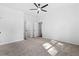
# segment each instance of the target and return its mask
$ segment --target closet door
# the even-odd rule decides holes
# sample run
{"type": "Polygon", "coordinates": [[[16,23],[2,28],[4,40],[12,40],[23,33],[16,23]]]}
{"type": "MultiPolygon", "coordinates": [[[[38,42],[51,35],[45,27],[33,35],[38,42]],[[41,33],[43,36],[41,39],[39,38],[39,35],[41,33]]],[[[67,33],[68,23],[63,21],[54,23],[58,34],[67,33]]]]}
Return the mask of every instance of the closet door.
{"type": "Polygon", "coordinates": [[[33,15],[25,13],[24,16],[24,39],[30,38],[34,37],[34,19],[33,15]]]}

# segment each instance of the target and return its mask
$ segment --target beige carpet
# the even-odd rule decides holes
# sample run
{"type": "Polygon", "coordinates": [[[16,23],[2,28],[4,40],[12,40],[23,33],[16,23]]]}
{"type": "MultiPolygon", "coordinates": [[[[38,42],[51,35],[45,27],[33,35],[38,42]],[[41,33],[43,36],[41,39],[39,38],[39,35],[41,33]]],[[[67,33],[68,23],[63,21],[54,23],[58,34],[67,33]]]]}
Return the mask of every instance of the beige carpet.
{"type": "Polygon", "coordinates": [[[17,42],[4,45],[1,45],[0,48],[0,56],[70,56],[74,55],[75,56],[79,56],[79,46],[78,45],[74,45],[66,43],[60,42],[54,40],[50,40],[41,38],[29,38],[29,39],[17,42]]]}

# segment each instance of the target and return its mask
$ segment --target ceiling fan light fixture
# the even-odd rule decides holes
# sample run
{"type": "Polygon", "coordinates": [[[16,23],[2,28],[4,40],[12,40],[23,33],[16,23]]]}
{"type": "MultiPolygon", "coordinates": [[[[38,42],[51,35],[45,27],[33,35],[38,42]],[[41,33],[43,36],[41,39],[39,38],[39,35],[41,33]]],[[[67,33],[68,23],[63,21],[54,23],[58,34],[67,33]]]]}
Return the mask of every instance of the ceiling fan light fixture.
{"type": "Polygon", "coordinates": [[[38,8],[38,11],[40,11],[40,8],[38,8]]]}
{"type": "Polygon", "coordinates": [[[37,10],[38,15],[40,11],[47,12],[47,10],[42,9],[44,8],[49,5],[47,4],[43,6],[39,6],[41,5],[39,4],[34,3],[34,5],[38,8],[36,9],[29,9],[32,10],[37,10]]]}

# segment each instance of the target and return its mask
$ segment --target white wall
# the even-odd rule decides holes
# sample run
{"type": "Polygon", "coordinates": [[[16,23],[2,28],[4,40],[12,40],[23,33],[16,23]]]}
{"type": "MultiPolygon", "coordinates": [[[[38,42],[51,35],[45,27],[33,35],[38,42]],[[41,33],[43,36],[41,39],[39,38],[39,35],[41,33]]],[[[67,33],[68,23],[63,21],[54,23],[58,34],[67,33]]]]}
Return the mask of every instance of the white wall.
{"type": "Polygon", "coordinates": [[[42,28],[43,33],[43,37],[46,38],[53,39],[66,42],[70,43],[77,44],[79,45],[79,4],[57,4],[53,3],[55,4],[49,4],[48,8],[47,11],[48,9],[48,14],[47,15],[43,20],[43,28],[42,26],[43,30],[42,28]]]}
{"type": "Polygon", "coordinates": [[[0,44],[4,44],[13,42],[23,40],[24,35],[23,37],[24,33],[24,16],[23,12],[13,9],[1,6],[0,7],[0,18],[1,16],[0,21],[0,32],[2,32],[0,35],[0,44]]]}

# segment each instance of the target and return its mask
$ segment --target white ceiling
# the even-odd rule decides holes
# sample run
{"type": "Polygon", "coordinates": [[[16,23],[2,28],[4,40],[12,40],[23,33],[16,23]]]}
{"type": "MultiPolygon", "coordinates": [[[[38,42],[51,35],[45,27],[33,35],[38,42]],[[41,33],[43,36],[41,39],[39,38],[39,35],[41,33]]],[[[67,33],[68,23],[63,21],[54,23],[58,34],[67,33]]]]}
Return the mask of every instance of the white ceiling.
{"type": "MultiPolygon", "coordinates": [[[[23,11],[30,13],[34,13],[34,14],[38,12],[36,11],[32,11],[28,9],[36,8],[34,4],[32,3],[0,3],[0,5],[4,6],[18,10],[23,11]]],[[[71,6],[69,8],[72,6],[75,7],[76,6],[77,8],[79,4],[75,3],[77,4],[73,3],[75,4],[71,3],[67,4],[69,3],[48,3],[49,4],[48,7],[43,8],[49,12],[44,13],[46,12],[44,12],[42,13],[41,11],[41,14],[45,14],[44,15],[49,13],[50,14],[54,12],[54,10],[58,9],[59,8],[63,8],[67,6],[68,7],[67,5],[71,6]]],[[[41,6],[46,5],[44,4],[48,4],[46,3],[41,3],[41,6]]]]}
{"type": "MultiPolygon", "coordinates": [[[[23,11],[27,11],[32,8],[36,8],[33,3],[0,3],[0,5],[5,6],[16,9],[23,11]]],[[[75,3],[77,4],[73,3],[75,4],[71,3],[67,4],[69,3],[48,3],[50,5],[44,9],[48,9],[47,10],[54,8],[58,8],[63,6],[72,5],[79,5],[79,4],[75,3]]],[[[45,5],[46,3],[41,3],[41,6],[45,5]]]]}
{"type": "Polygon", "coordinates": [[[0,5],[5,6],[10,8],[19,9],[17,10],[25,11],[26,9],[26,11],[35,6],[30,3],[0,3],[0,5]]]}
{"type": "MultiPolygon", "coordinates": [[[[36,8],[34,4],[32,3],[0,3],[0,5],[5,6],[11,8],[13,8],[17,10],[30,12],[34,12],[35,13],[37,11],[32,11],[28,9],[36,8]]],[[[45,3],[42,3],[41,6],[45,5],[45,3]]]]}

